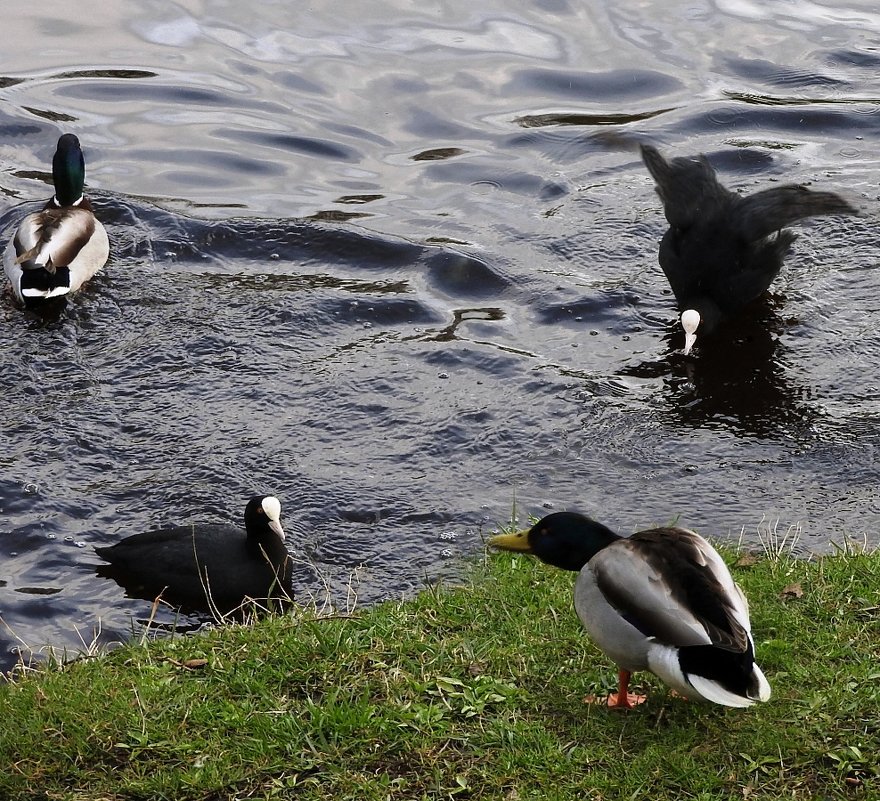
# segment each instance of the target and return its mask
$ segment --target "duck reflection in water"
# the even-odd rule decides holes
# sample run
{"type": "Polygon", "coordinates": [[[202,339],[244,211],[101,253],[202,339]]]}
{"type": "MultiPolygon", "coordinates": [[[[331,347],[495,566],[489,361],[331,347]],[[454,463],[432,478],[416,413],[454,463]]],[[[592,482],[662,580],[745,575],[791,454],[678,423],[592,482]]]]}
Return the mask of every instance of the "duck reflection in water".
{"type": "Polygon", "coordinates": [[[680,424],[692,427],[724,427],[741,434],[763,437],[791,434],[809,427],[820,412],[806,398],[807,390],[792,381],[786,364],[788,348],[779,340],[788,325],[778,314],[783,299],[775,296],[767,296],[749,306],[748,312],[725,324],[724,336],[707,338],[701,345],[701,358],[684,357],[680,349],[681,333],[679,325],[671,326],[664,337],[669,346],[667,357],[626,367],[619,373],[644,378],[662,378],[665,385],[663,394],[669,410],[680,424]]]}

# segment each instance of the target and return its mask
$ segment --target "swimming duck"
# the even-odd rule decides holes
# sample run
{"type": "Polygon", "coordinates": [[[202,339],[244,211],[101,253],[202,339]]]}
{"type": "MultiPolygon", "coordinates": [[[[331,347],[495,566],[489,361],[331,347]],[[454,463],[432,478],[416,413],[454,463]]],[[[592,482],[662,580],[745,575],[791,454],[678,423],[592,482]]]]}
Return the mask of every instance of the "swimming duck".
{"type": "Polygon", "coordinates": [[[797,236],[783,227],[812,216],[857,214],[857,210],[841,197],[831,192],[817,192],[798,185],[783,185],[745,196],[731,192],[721,185],[705,156],[675,158],[668,161],[651,145],[641,145],[642,158],[654,180],[670,226],[660,243],[659,262],[669,282],[681,312],[680,320],[685,332],[685,356],[691,352],[698,333],[709,334],[725,318],[735,314],[766,291],[779,272],[797,236]]]}
{"type": "Polygon", "coordinates": [[[674,527],[648,529],[624,538],[594,520],[580,514],[563,512],[546,516],[528,530],[491,537],[489,544],[504,550],[530,553],[547,563],[566,570],[579,571],[574,590],[574,607],[583,625],[600,648],[619,666],[619,691],[608,698],[609,707],[628,708],[645,699],[628,692],[631,671],[650,670],[681,695],[733,707],[745,707],[770,698],[770,686],[755,661],[747,601],[716,550],[705,539],[690,530],[674,527]]]}
{"type": "Polygon", "coordinates": [[[4,269],[11,283],[14,295],[23,305],[33,305],[49,299],[63,296],[75,291],[104,265],[109,255],[109,241],[104,227],[94,216],[90,202],[83,194],[85,163],[79,141],[74,134],[64,134],[59,139],[53,161],[53,176],[55,194],[42,210],[28,215],[22,221],[4,253],[4,269]]]}
{"type": "Polygon", "coordinates": [[[111,576],[136,595],[152,599],[159,595],[173,604],[226,612],[238,608],[246,599],[291,598],[292,564],[284,543],[284,532],[280,522],[281,504],[275,496],[254,496],[247,504],[244,515],[245,530],[226,524],[196,524],[132,535],[111,546],[95,548],[96,553],[113,567],[100,568],[102,574],[111,576]]]}

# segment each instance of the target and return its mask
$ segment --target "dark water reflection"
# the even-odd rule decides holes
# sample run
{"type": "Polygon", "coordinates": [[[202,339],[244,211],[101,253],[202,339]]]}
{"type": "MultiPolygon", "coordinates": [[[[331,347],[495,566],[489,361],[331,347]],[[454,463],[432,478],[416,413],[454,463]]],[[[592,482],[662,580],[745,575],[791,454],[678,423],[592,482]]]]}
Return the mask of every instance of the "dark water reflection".
{"type": "Polygon", "coordinates": [[[808,438],[821,411],[809,400],[807,388],[799,385],[790,378],[790,359],[796,358],[780,341],[786,325],[778,314],[785,300],[773,298],[774,303],[760,302],[752,305],[747,315],[730,322],[719,335],[702,343],[698,359],[681,356],[684,335],[678,325],[664,338],[669,344],[668,358],[624,367],[620,374],[662,380],[665,388],[664,395],[669,405],[670,421],[677,426],[690,426],[697,430],[715,428],[734,431],[741,436],[808,438]]]}
{"type": "Polygon", "coordinates": [[[419,10],[379,1],[357,17],[336,3],[308,11],[271,4],[205,7],[199,17],[169,4],[119,2],[86,29],[74,7],[50,2],[49,9],[9,18],[0,105],[0,232],[49,195],[49,162],[59,131],[72,129],[83,140],[96,207],[112,238],[111,263],[79,297],[40,318],[0,305],[0,508],[1,664],[18,644],[76,649],[125,637],[150,615],[149,605],[98,574],[93,547],[141,530],[193,520],[239,520],[247,496],[266,491],[280,496],[301,595],[344,605],[412,592],[426,581],[457,574],[459,557],[479,551],[482,532],[508,519],[515,503],[520,521],[549,509],[580,508],[624,532],[673,519],[711,534],[758,541],[758,531],[800,529],[803,549],[824,549],[850,535],[877,541],[880,314],[876,215],[880,95],[877,71],[880,16],[832,4],[531,4],[448,4],[419,10]],[[865,212],[859,219],[819,219],[806,223],[772,295],[691,359],[682,358],[672,298],[655,258],[666,221],[634,144],[648,138],[673,155],[705,152],[728,185],[745,192],[788,180],[842,191],[865,212]]]}

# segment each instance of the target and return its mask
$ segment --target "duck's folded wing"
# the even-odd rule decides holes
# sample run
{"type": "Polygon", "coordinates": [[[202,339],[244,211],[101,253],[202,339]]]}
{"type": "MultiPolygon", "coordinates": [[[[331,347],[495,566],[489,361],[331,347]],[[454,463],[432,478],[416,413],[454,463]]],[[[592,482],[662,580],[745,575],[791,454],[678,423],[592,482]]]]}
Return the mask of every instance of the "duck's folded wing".
{"type": "Polygon", "coordinates": [[[84,209],[62,209],[56,211],[48,210],[28,216],[18,230],[14,239],[16,262],[26,268],[30,266],[59,267],[70,265],[90,240],[96,230],[96,221],[93,215],[84,209]]]}
{"type": "Polygon", "coordinates": [[[609,603],[630,623],[645,635],[665,644],[675,646],[713,645],[736,653],[746,650],[749,640],[748,608],[743,595],[732,579],[723,561],[707,542],[697,535],[682,529],[654,529],[618,542],[599,553],[590,562],[597,586],[609,603]]]}

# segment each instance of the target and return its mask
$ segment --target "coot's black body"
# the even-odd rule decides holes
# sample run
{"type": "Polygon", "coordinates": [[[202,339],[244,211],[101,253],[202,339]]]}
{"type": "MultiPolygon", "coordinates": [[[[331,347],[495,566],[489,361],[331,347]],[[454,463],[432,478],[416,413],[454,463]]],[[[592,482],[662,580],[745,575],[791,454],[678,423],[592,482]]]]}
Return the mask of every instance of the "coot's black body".
{"type": "Polygon", "coordinates": [[[100,568],[101,573],[112,577],[132,594],[150,599],[160,595],[169,603],[193,608],[228,612],[240,606],[246,599],[291,598],[291,561],[283,541],[283,530],[280,524],[280,503],[272,496],[258,496],[251,499],[245,510],[245,531],[228,524],[197,524],[135,534],[111,546],[95,548],[96,553],[111,565],[100,568]]]}
{"type": "Polygon", "coordinates": [[[642,158],[655,181],[670,226],[660,243],[659,261],[673,291],[680,311],[696,310],[700,335],[710,333],[723,320],[737,313],[767,290],[779,272],[797,235],[782,228],[799,220],[813,216],[858,213],[849,203],[835,193],[813,191],[798,185],[783,185],[745,196],[729,191],[718,182],[715,172],[704,156],[674,158],[668,161],[651,145],[641,145],[642,158]]]}

